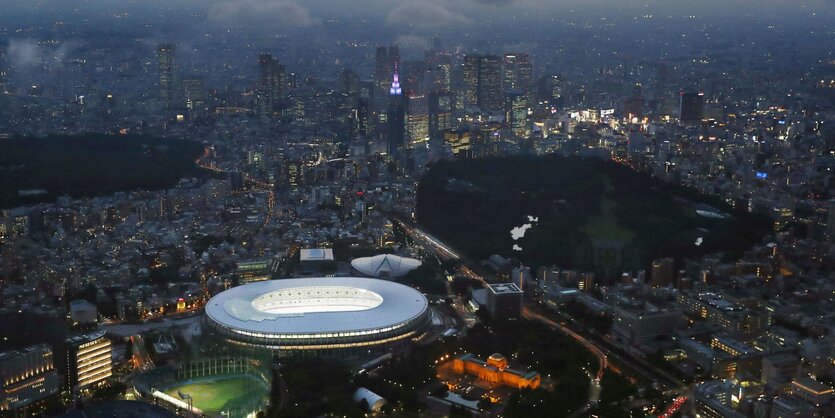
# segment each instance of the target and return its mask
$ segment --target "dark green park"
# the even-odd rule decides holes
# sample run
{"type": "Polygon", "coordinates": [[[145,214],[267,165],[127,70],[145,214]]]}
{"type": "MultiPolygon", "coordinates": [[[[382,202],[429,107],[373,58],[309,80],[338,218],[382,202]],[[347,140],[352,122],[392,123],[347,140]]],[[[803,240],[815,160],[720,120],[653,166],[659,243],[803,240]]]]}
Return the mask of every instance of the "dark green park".
{"type": "Polygon", "coordinates": [[[203,151],[203,146],[196,142],[135,135],[110,135],[96,134],[80,136],[53,136],[42,138],[16,138],[0,141],[0,207],[4,208],[52,201],[58,196],[86,197],[106,195],[121,191],[162,189],[174,186],[182,177],[198,175],[199,171],[194,162],[203,151]]]}
{"type": "Polygon", "coordinates": [[[417,215],[419,225],[475,260],[482,260],[493,254],[517,258],[529,266],[557,265],[561,267],[595,271],[607,277],[614,277],[624,271],[646,268],[653,259],[660,257],[675,257],[678,261],[716,252],[735,258],[759,241],[770,225],[766,218],[733,209],[717,198],[671,184],[612,162],[594,158],[569,158],[554,156],[517,156],[507,157],[437,162],[422,177],[418,188],[417,215]],[[512,240],[510,230],[531,223],[522,239],[512,240]],[[538,218],[537,222],[529,222],[528,216],[538,218]],[[523,249],[514,250],[514,243],[523,249]]]}

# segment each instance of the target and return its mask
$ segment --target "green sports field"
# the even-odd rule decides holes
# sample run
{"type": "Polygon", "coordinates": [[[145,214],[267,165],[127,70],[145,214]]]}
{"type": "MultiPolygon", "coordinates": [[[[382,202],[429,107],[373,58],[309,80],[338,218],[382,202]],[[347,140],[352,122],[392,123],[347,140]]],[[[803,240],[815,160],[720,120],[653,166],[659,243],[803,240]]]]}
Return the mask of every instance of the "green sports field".
{"type": "Polygon", "coordinates": [[[178,391],[190,395],[193,399],[193,405],[207,413],[215,413],[220,412],[227,403],[246,396],[250,394],[255,383],[249,378],[239,376],[237,377],[230,377],[214,380],[205,380],[180,386],[176,386],[168,389],[165,393],[175,398],[180,399],[178,391]]]}

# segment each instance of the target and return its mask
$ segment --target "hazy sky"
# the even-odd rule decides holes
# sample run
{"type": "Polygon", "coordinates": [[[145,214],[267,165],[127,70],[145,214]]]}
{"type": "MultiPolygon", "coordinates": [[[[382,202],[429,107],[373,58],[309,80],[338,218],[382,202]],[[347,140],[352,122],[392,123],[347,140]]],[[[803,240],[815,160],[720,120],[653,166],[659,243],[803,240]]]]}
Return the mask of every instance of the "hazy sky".
{"type": "Polygon", "coordinates": [[[153,13],[181,8],[190,8],[207,14],[210,21],[220,22],[286,25],[310,25],[323,18],[348,16],[368,18],[371,24],[408,24],[434,27],[483,23],[497,18],[518,17],[558,17],[573,13],[594,16],[627,16],[648,14],[665,15],[669,14],[682,15],[692,14],[702,16],[750,14],[779,14],[788,13],[787,17],[817,13],[831,14],[835,8],[835,0],[569,0],[292,0],[29,0],[0,0],[0,6],[5,14],[35,17],[39,15],[62,15],[67,19],[105,12],[109,13],[124,10],[135,12],[153,13]]]}

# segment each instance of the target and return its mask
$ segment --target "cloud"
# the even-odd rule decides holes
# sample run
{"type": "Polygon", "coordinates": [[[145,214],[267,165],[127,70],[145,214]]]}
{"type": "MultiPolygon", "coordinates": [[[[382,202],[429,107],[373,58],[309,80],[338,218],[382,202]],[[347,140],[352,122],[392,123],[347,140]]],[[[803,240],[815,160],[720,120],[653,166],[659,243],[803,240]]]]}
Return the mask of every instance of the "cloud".
{"type": "Polygon", "coordinates": [[[8,61],[14,66],[20,68],[25,68],[44,64],[59,65],[63,64],[67,56],[77,48],[81,46],[81,42],[72,39],[63,41],[58,45],[49,45],[45,46],[32,39],[25,38],[9,39],[7,49],[8,61]]]}
{"type": "Polygon", "coordinates": [[[8,44],[7,53],[8,59],[11,64],[17,67],[30,67],[42,63],[43,59],[43,54],[39,45],[34,41],[30,39],[11,39],[8,44]]]}
{"type": "Polygon", "coordinates": [[[395,42],[400,48],[401,55],[410,55],[419,56],[425,51],[431,48],[431,41],[425,37],[402,34],[397,36],[395,42]]]}
{"type": "Polygon", "coordinates": [[[494,6],[504,6],[510,4],[514,2],[514,0],[471,0],[477,3],[482,4],[494,6]]]}
{"type": "Polygon", "coordinates": [[[401,26],[409,26],[427,28],[431,29],[457,25],[468,25],[473,21],[463,14],[452,11],[438,4],[428,1],[411,0],[403,3],[391,10],[386,17],[386,23],[390,25],[401,26]]]}
{"type": "Polygon", "coordinates": [[[240,25],[255,26],[272,25],[282,27],[294,27],[311,25],[313,21],[308,10],[300,5],[289,0],[231,0],[215,4],[209,8],[208,15],[209,21],[230,25],[240,25]]]}

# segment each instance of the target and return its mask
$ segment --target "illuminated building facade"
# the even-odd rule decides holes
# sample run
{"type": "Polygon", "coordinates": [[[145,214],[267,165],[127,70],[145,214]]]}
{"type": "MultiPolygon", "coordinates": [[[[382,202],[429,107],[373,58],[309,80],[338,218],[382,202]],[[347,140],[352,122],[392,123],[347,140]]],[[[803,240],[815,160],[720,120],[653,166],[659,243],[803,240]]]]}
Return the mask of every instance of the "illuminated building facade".
{"type": "Polygon", "coordinates": [[[455,358],[452,362],[452,371],[457,374],[473,376],[482,381],[486,382],[492,386],[508,386],[517,389],[535,389],[539,387],[541,383],[541,377],[538,372],[511,369],[506,358],[502,355],[497,353],[492,354],[486,361],[480,360],[473,355],[468,353],[455,358]]]}
{"type": "Polygon", "coordinates": [[[792,381],[791,390],[793,395],[801,399],[818,407],[830,404],[833,398],[835,391],[833,388],[809,377],[801,377],[792,381]]]}
{"type": "Polygon", "coordinates": [[[498,56],[492,55],[481,56],[479,63],[478,84],[478,106],[482,109],[488,111],[502,110],[501,78],[501,60],[498,56]]]}
{"type": "Polygon", "coordinates": [[[272,260],[266,259],[261,260],[245,261],[238,262],[236,268],[236,274],[241,284],[266,280],[271,279],[271,272],[272,260]]]}
{"type": "Polygon", "coordinates": [[[528,121],[528,103],[527,96],[522,90],[513,90],[505,93],[505,103],[504,107],[505,115],[505,121],[513,133],[515,137],[526,138],[530,136],[531,130],[528,121]]]}
{"type": "Polygon", "coordinates": [[[429,112],[427,95],[412,95],[408,96],[407,103],[406,132],[410,146],[414,146],[420,143],[426,143],[429,139],[429,112]]]}
{"type": "Polygon", "coordinates": [[[399,81],[399,76],[395,65],[392,83],[389,90],[388,103],[388,109],[386,113],[387,133],[387,143],[388,147],[387,151],[389,155],[397,155],[398,149],[404,145],[406,134],[406,122],[405,117],[406,109],[406,102],[399,81]]]}
{"type": "Polygon", "coordinates": [[[478,91],[479,71],[480,55],[465,55],[463,73],[464,81],[464,107],[473,107],[478,105],[478,91]]]}
{"type": "Polygon", "coordinates": [[[452,94],[445,92],[440,93],[433,92],[428,94],[429,126],[429,135],[433,140],[442,138],[445,130],[452,128],[452,114],[453,98],[452,94]]]}
{"type": "Polygon", "coordinates": [[[95,388],[102,386],[112,374],[112,344],[105,336],[104,331],[74,336],[67,339],[65,349],[64,358],[59,366],[64,375],[66,386],[73,392],[77,394],[84,394],[95,388]]]}
{"type": "Polygon", "coordinates": [[[422,334],[432,321],[427,299],[419,292],[410,287],[385,280],[350,277],[317,277],[315,278],[270,280],[235,287],[215,295],[205,307],[204,324],[207,330],[234,345],[271,349],[280,355],[313,354],[332,354],[358,351],[366,353],[370,350],[386,351],[397,345],[407,344],[422,334]]]}
{"type": "Polygon", "coordinates": [[[502,108],[502,60],[499,56],[491,55],[483,55],[467,54],[464,60],[464,84],[465,90],[464,99],[464,105],[468,107],[477,106],[483,110],[488,111],[500,111],[502,108]]]}
{"type": "Polygon", "coordinates": [[[44,344],[40,344],[18,351],[12,351],[0,353],[0,415],[13,414],[21,411],[26,412],[34,412],[39,402],[59,392],[59,377],[54,365],[54,360],[51,346],[44,344]]]}
{"type": "Polygon", "coordinates": [[[730,301],[715,293],[705,292],[693,294],[682,293],[678,295],[677,300],[685,311],[697,317],[714,323],[723,328],[725,332],[736,338],[748,339],[762,334],[771,325],[771,315],[767,310],[759,309],[749,309],[730,301]]]}
{"type": "Polygon", "coordinates": [[[453,154],[458,155],[459,153],[466,152],[470,149],[471,143],[471,131],[468,129],[451,129],[444,132],[444,141],[450,148],[453,154]]]}

